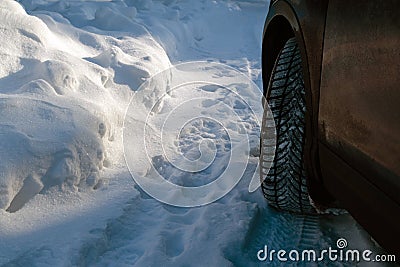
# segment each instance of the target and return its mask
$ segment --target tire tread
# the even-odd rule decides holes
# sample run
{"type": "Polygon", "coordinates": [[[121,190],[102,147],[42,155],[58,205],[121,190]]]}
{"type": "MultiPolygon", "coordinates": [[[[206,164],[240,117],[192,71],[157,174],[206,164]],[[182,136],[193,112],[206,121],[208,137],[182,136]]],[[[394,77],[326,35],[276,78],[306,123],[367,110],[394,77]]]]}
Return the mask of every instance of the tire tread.
{"type": "MultiPolygon", "coordinates": [[[[265,178],[262,184],[263,195],[268,200],[269,204],[279,209],[296,212],[305,213],[315,213],[315,209],[311,205],[307,188],[306,177],[306,172],[304,166],[303,154],[305,138],[305,92],[300,51],[295,38],[291,38],[287,42],[277,58],[269,86],[270,95],[268,101],[276,126],[276,148],[272,166],[267,173],[261,163],[261,175],[265,178]]],[[[267,146],[265,146],[263,140],[261,140],[262,147],[260,159],[264,160],[263,156],[266,152],[267,146]]],[[[263,122],[263,128],[262,133],[265,133],[263,122]]]]}

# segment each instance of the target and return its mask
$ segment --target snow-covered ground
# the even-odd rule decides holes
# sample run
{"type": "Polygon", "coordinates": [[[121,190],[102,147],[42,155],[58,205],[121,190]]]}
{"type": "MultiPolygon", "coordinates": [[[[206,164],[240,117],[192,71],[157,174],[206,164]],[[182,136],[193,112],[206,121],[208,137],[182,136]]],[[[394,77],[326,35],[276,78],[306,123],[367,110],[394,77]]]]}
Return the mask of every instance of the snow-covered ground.
{"type": "MultiPolygon", "coordinates": [[[[203,86],[192,93],[167,93],[165,89],[173,82],[171,66],[181,62],[202,61],[225,64],[242,73],[257,85],[261,84],[260,48],[263,24],[268,10],[268,2],[252,0],[183,1],[175,0],[109,0],[87,1],[41,0],[1,0],[0,5],[0,157],[0,265],[15,266],[258,266],[257,251],[267,245],[276,249],[324,248],[335,245],[338,238],[347,238],[350,247],[380,251],[349,215],[314,217],[279,213],[267,207],[260,191],[249,193],[248,186],[257,166],[257,116],[248,116],[247,110],[234,94],[222,93],[211,86],[203,86]],[[134,110],[140,110],[127,116],[131,129],[144,125],[146,114],[139,111],[146,108],[162,117],[178,103],[189,101],[190,97],[205,98],[191,109],[203,108],[210,113],[220,113],[229,130],[238,137],[246,131],[251,146],[244,154],[248,159],[243,178],[235,188],[222,198],[208,205],[191,208],[183,208],[166,205],[149,196],[133,180],[130,172],[145,178],[161,172],[169,181],[197,186],[207,183],[220,174],[226,164],[225,157],[240,140],[228,138],[227,132],[214,121],[204,118],[189,124],[176,145],[194,160],[200,156],[195,144],[212,138],[217,159],[194,179],[187,173],[178,171],[154,148],[150,166],[140,159],[126,163],[124,156],[123,130],[125,114],[131,99],[135,97],[134,110]],[[244,122],[242,126],[220,106],[221,102],[237,111],[244,122]],[[150,81],[148,92],[139,90],[140,85],[150,81]]],[[[157,135],[149,134],[149,144],[157,143],[157,135]]],[[[235,89],[248,96],[242,84],[235,89]]],[[[155,117],[149,125],[156,127],[160,122],[155,117]]],[[[198,71],[186,72],[192,79],[198,71]]],[[[134,149],[138,143],[127,143],[134,149]]]]}

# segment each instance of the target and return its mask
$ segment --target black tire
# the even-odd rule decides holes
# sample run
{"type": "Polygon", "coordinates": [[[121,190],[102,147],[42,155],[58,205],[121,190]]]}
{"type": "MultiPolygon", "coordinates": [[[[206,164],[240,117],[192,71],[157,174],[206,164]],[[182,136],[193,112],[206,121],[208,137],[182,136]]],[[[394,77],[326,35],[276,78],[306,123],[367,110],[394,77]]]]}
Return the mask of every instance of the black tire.
{"type": "MultiPolygon", "coordinates": [[[[271,168],[268,171],[261,162],[261,176],[264,180],[262,184],[263,193],[269,204],[279,209],[306,214],[317,212],[311,204],[311,200],[308,193],[303,157],[305,138],[305,114],[306,110],[305,99],[305,91],[300,50],[294,37],[286,42],[284,47],[279,54],[274,67],[269,84],[267,100],[275,122],[276,132],[276,143],[275,154],[271,168]]],[[[261,151],[260,160],[263,161],[268,153],[268,142],[264,133],[261,136],[261,151]]],[[[262,133],[266,131],[267,126],[263,119],[262,133]]]]}

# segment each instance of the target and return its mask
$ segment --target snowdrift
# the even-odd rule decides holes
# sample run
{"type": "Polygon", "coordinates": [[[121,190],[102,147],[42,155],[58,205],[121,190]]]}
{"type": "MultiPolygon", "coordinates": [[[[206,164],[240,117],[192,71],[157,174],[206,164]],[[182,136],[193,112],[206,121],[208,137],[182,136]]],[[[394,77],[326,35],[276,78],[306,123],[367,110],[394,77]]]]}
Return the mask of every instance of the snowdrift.
{"type": "MultiPolygon", "coordinates": [[[[121,158],[120,140],[122,123],[126,106],[133,91],[137,90],[141,83],[152,74],[169,66],[169,60],[165,53],[142,26],[133,24],[125,15],[115,15],[113,11],[101,6],[94,6],[94,19],[80,20],[83,24],[98,26],[96,31],[111,30],[120,25],[124,25],[139,38],[105,36],[100,33],[94,33],[76,28],[60,16],[50,16],[46,14],[40,14],[40,18],[28,15],[19,3],[10,0],[0,2],[0,37],[2,41],[0,79],[0,208],[12,212],[16,211],[37,194],[55,187],[62,191],[96,189],[102,185],[101,174],[104,167],[109,167],[121,158]],[[106,19],[112,15],[116,16],[116,20],[106,19]]],[[[135,8],[126,11],[127,16],[134,16],[135,8]]]]}

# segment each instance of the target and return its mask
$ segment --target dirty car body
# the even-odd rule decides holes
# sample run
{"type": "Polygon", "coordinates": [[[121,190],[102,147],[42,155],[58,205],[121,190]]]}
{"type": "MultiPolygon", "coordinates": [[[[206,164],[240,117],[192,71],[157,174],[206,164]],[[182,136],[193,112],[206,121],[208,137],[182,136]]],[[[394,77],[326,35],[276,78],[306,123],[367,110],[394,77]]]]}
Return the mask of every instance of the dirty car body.
{"type": "Polygon", "coordinates": [[[306,114],[304,160],[308,175],[307,180],[310,196],[315,201],[327,206],[335,199],[384,247],[399,255],[400,221],[400,13],[400,3],[396,0],[377,1],[301,0],[272,0],[264,29],[262,58],[263,70],[264,94],[268,95],[267,89],[274,63],[285,42],[290,38],[295,37],[300,47],[306,91],[306,114]]]}

